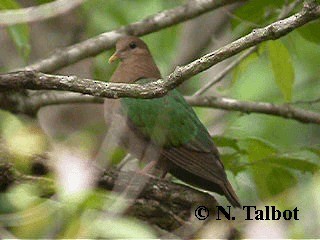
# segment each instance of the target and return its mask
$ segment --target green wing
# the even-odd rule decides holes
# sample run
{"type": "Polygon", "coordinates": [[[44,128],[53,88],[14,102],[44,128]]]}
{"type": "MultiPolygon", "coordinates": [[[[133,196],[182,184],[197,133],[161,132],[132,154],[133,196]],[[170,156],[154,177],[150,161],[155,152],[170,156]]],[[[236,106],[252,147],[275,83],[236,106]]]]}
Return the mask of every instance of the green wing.
{"type": "MultiPolygon", "coordinates": [[[[176,90],[172,90],[165,97],[150,99],[143,99],[125,98],[121,99],[122,108],[124,112],[137,129],[142,132],[143,135],[158,145],[165,147],[178,147],[184,145],[189,145],[190,148],[196,151],[204,151],[208,152],[212,151],[212,141],[206,129],[200,121],[193,110],[188,104],[180,93],[176,90]]],[[[144,78],[143,83],[148,82],[144,78]]]]}

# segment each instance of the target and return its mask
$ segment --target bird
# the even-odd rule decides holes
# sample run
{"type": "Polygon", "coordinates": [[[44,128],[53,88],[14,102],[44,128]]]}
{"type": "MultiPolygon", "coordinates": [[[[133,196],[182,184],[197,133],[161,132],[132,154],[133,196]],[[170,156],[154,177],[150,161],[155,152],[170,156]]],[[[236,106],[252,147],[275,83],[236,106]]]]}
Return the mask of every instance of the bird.
{"type": "MultiPolygon", "coordinates": [[[[148,172],[155,167],[161,169],[163,178],[168,172],[175,177],[190,185],[225,196],[233,207],[241,207],[239,199],[227,178],[223,163],[221,162],[219,153],[211,137],[206,128],[201,122],[192,108],[185,100],[181,93],[177,89],[172,89],[165,96],[150,99],[132,98],[105,99],[104,104],[105,119],[110,128],[112,141],[123,148],[132,155],[143,162],[147,163],[146,168],[148,172]]],[[[119,64],[111,77],[109,82],[133,84],[132,83],[146,84],[162,78],[160,71],[156,64],[146,43],[136,36],[123,36],[116,43],[116,51],[109,59],[109,63],[119,60],[119,64]]]]}

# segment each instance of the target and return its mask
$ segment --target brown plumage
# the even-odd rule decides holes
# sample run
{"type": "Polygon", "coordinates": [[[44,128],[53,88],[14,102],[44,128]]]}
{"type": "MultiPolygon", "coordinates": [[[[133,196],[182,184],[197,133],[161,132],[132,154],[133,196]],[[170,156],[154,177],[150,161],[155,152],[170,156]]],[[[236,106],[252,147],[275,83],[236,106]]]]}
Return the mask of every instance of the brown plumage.
{"type": "MultiPolygon", "coordinates": [[[[162,167],[165,172],[168,171],[173,175],[185,182],[203,189],[216,192],[225,195],[232,205],[236,207],[241,207],[240,202],[226,176],[223,165],[220,160],[218,151],[214,145],[207,131],[197,118],[193,111],[182,98],[179,93],[175,92],[169,96],[162,97],[164,105],[168,102],[173,101],[177,101],[183,109],[178,109],[191,121],[195,121],[198,133],[183,143],[165,143],[161,144],[144,130],[144,126],[137,126],[132,118],[126,115],[124,109],[123,101],[110,99],[105,99],[105,116],[107,123],[112,127],[109,129],[111,141],[116,142],[126,149],[133,155],[139,159],[148,162],[158,161],[157,166],[162,167]]],[[[154,61],[146,44],[137,37],[128,36],[119,40],[116,45],[116,52],[109,60],[110,63],[117,59],[122,60],[111,78],[111,82],[133,83],[141,79],[157,79],[161,78],[160,72],[154,61]]],[[[181,129],[181,133],[187,130],[183,123],[173,127],[181,129]]],[[[143,100],[138,104],[143,104],[147,101],[150,107],[156,100],[143,100]]],[[[168,106],[163,106],[163,109],[158,109],[158,113],[166,113],[168,106]]],[[[137,115],[139,120],[139,115],[150,116],[145,112],[137,115]]],[[[158,116],[159,121],[166,118],[162,116],[158,116]]],[[[174,122],[169,119],[168,124],[174,122]]],[[[162,104],[156,105],[162,108],[162,104]]],[[[164,132],[168,129],[163,129],[164,132]]],[[[169,116],[172,118],[176,116],[169,116]]]]}

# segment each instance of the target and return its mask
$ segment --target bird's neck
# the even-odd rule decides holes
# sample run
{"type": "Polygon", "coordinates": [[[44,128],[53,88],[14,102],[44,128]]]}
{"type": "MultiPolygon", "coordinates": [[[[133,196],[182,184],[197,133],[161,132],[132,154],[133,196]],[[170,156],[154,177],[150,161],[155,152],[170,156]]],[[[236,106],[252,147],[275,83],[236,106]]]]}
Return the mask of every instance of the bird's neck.
{"type": "Polygon", "coordinates": [[[160,79],[161,75],[159,70],[151,56],[141,56],[137,57],[132,57],[121,62],[110,80],[111,82],[132,83],[133,83],[138,80],[144,78],[151,78],[160,79]]]}

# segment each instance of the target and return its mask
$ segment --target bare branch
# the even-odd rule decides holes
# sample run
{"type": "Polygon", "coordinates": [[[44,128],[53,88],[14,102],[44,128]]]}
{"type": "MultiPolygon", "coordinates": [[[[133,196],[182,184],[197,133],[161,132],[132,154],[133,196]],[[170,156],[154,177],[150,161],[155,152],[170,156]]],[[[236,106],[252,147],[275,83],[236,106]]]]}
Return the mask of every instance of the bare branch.
{"type": "MultiPolygon", "coordinates": [[[[320,124],[320,114],[315,112],[310,111],[295,107],[293,105],[287,104],[280,105],[263,102],[256,102],[244,101],[228,98],[192,96],[193,97],[184,97],[190,105],[195,106],[241,112],[246,114],[255,113],[266,114],[294,120],[299,122],[306,123],[320,124]]],[[[1,98],[1,93],[0,96],[0,108],[15,113],[26,114],[31,116],[35,116],[41,107],[63,104],[82,103],[91,103],[102,104],[105,100],[102,98],[89,96],[76,93],[47,92],[27,96],[11,93],[6,96],[1,98]]]]}
{"type": "Polygon", "coordinates": [[[38,21],[42,21],[65,13],[75,8],[85,2],[87,0],[56,0],[56,1],[45,4],[38,6],[12,10],[6,10],[0,11],[0,26],[8,26],[17,24],[34,22],[38,21]]]}
{"type": "MultiPolygon", "coordinates": [[[[290,32],[296,28],[312,20],[320,17],[320,7],[313,2],[305,5],[302,11],[288,18],[271,24],[267,27],[255,30],[251,33],[213,52],[208,54],[197,60],[183,67],[179,67],[171,74],[163,80],[162,79],[145,85],[133,84],[108,83],[86,79],[82,79],[75,76],[60,76],[45,74],[33,71],[27,71],[4,74],[0,75],[0,88],[7,90],[29,89],[34,90],[61,90],[77,92],[98,97],[116,98],[121,97],[150,98],[163,96],[170,90],[174,88],[190,77],[207,69],[217,63],[245,49],[267,40],[272,39],[276,39],[290,32]]],[[[303,122],[307,122],[319,124],[319,114],[286,106],[279,107],[268,103],[256,104],[237,101],[220,101],[214,98],[205,98],[195,99],[189,98],[190,102],[198,106],[218,107],[224,109],[246,112],[258,112],[275,115],[298,120],[303,122]]],[[[5,109],[14,109],[14,104],[19,98],[15,99],[9,98],[7,93],[2,93],[2,102],[10,102],[5,109]]],[[[34,107],[26,110],[34,113],[34,107]]],[[[38,103],[35,107],[41,106],[38,103]]]]}
{"type": "Polygon", "coordinates": [[[232,99],[226,98],[204,97],[186,97],[186,100],[193,106],[206,107],[223,109],[228,110],[237,111],[247,113],[261,113],[275,116],[279,116],[284,118],[293,119],[305,123],[311,123],[320,124],[320,114],[318,113],[296,108],[288,104],[276,105],[271,103],[263,102],[253,102],[243,101],[232,99]]]}
{"type": "Polygon", "coordinates": [[[320,5],[313,1],[311,2],[305,3],[303,9],[299,12],[285,19],[277,21],[265,27],[254,30],[249,34],[211,53],[207,54],[185,66],[176,68],[174,72],[168,76],[165,80],[167,80],[164,84],[167,88],[171,89],[177,86],[187,79],[201,72],[206,70],[216,64],[246,49],[268,40],[275,40],[289,33],[295,29],[302,26],[307,23],[320,17],[320,5]]]}
{"type": "Polygon", "coordinates": [[[33,71],[18,72],[5,74],[0,75],[0,87],[7,89],[55,90],[64,90],[89,94],[93,96],[113,98],[124,97],[149,98],[163,96],[170,90],[176,87],[191,77],[234,55],[246,49],[268,40],[277,39],[287,34],[297,28],[311,21],[320,17],[320,6],[314,2],[309,4],[305,4],[304,8],[299,12],[288,18],[272,23],[264,28],[256,29],[249,34],[211,53],[207,54],[200,58],[182,67],[177,67],[167,78],[143,85],[133,84],[106,83],[98,81],[83,79],[73,76],[58,76],[45,74],[33,71]]]}
{"type": "Polygon", "coordinates": [[[105,82],[88,79],[84,79],[74,76],[52,75],[34,71],[19,71],[21,72],[16,72],[4,74],[0,74],[0,89],[11,90],[22,90],[26,89],[33,90],[50,90],[69,91],[92,95],[98,97],[115,98],[124,97],[145,98],[160,97],[166,94],[168,90],[164,85],[161,79],[155,82],[146,84],[133,84],[115,83],[105,82]]]}
{"type": "MultiPolygon", "coordinates": [[[[202,14],[232,3],[240,1],[238,0],[192,0],[183,5],[169,10],[166,10],[148,17],[142,20],[128,25],[112,31],[101,34],[95,37],[79,43],[57,51],[50,56],[37,62],[25,67],[24,70],[35,70],[47,73],[52,72],[72,64],[88,57],[96,55],[113,47],[117,39],[126,34],[139,36],[158,31],[165,28],[175,25],[179,23],[196,17],[202,14]]],[[[246,0],[239,0],[244,1],[246,0]]]]}

